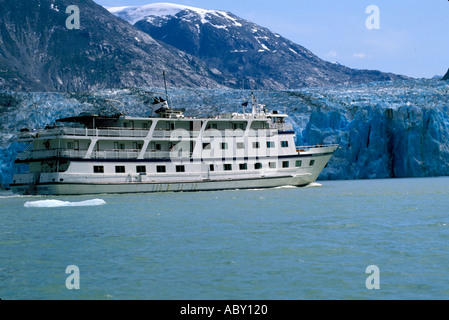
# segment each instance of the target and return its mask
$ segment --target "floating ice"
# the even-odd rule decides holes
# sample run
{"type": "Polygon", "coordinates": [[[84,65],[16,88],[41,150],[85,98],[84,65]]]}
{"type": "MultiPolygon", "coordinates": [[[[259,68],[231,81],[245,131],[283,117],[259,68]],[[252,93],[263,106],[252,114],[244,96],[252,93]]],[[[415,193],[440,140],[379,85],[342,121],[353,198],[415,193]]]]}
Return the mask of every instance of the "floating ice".
{"type": "Polygon", "coordinates": [[[24,205],[24,207],[33,208],[42,208],[65,207],[76,207],[93,206],[97,206],[106,204],[105,200],[99,199],[95,199],[78,202],[74,202],[55,200],[51,199],[53,200],[43,200],[27,202],[24,205]]]}

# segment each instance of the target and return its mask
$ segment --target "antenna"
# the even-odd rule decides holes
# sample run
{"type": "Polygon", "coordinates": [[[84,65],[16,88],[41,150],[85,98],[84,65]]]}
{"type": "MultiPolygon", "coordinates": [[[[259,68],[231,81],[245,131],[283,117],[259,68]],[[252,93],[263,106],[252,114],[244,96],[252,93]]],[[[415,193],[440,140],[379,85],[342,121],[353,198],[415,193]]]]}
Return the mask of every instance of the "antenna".
{"type": "Polygon", "coordinates": [[[163,76],[164,82],[165,92],[168,97],[167,85],[166,82],[166,78],[165,71],[163,71],[163,76]]]}
{"type": "MultiPolygon", "coordinates": [[[[113,102],[117,102],[121,104],[124,109],[124,105],[121,101],[110,99],[105,99],[106,101],[113,102]]],[[[120,115],[125,115],[124,112],[121,111],[117,108],[111,103],[111,105],[114,109],[118,111],[120,115]]]]}

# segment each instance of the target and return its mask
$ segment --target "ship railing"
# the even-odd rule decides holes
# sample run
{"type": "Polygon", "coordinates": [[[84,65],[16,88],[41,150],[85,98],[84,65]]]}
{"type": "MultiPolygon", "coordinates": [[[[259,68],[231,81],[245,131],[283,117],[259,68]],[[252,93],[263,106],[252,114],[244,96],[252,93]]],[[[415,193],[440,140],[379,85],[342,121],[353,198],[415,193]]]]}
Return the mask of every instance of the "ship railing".
{"type": "Polygon", "coordinates": [[[206,130],[205,130],[203,134],[203,137],[207,138],[214,137],[243,137],[245,134],[245,130],[239,129],[219,129],[211,128],[206,130]]]}
{"type": "MultiPolygon", "coordinates": [[[[127,159],[137,159],[142,152],[139,150],[104,150],[100,151],[93,151],[91,158],[94,159],[122,159],[120,160],[127,159]]],[[[169,151],[158,151],[152,150],[154,151],[148,151],[144,153],[144,159],[168,159],[187,158],[191,158],[192,152],[185,151],[181,150],[169,151]]]]}
{"type": "Polygon", "coordinates": [[[63,136],[76,136],[99,137],[120,137],[127,138],[125,137],[136,138],[146,138],[149,132],[149,129],[132,129],[118,128],[90,129],[82,127],[58,127],[38,131],[26,132],[22,132],[18,134],[18,139],[24,139],[44,137],[63,136]]]}
{"type": "Polygon", "coordinates": [[[140,152],[137,150],[104,150],[100,151],[93,151],[91,157],[93,159],[135,159],[139,156],[140,152]]]}
{"type": "Polygon", "coordinates": [[[124,138],[129,137],[135,137],[144,138],[148,135],[149,131],[148,129],[144,130],[137,129],[115,128],[104,128],[100,129],[96,128],[96,129],[64,127],[65,128],[61,128],[48,130],[50,135],[52,130],[59,130],[58,135],[88,136],[91,137],[122,137],[124,138]]]}
{"type": "MultiPolygon", "coordinates": [[[[25,151],[18,154],[17,159],[22,161],[38,159],[49,159],[62,158],[81,159],[85,157],[88,150],[58,149],[25,151]]],[[[119,150],[114,149],[110,150],[102,150],[100,151],[94,150],[90,156],[91,159],[137,159],[141,153],[141,150],[134,149],[126,150],[119,150]]],[[[182,150],[163,151],[155,150],[144,152],[144,159],[164,159],[191,158],[193,152],[182,150]]]]}
{"type": "Polygon", "coordinates": [[[228,129],[224,130],[215,129],[211,129],[204,131],[203,138],[226,137],[242,137],[246,136],[251,137],[271,137],[276,135],[279,131],[272,129],[251,129],[247,130],[237,129],[228,129]]]}
{"type": "Polygon", "coordinates": [[[319,144],[321,145],[316,144],[318,145],[308,146],[296,146],[296,151],[299,152],[307,152],[314,149],[329,148],[334,148],[340,146],[337,144],[319,144]]]}
{"type": "Polygon", "coordinates": [[[271,129],[275,129],[282,132],[283,131],[293,131],[293,125],[290,123],[270,123],[270,127],[271,129]]]}
{"type": "Polygon", "coordinates": [[[58,158],[81,158],[85,156],[87,150],[60,149],[38,150],[27,150],[22,152],[18,154],[17,159],[20,160],[47,159],[58,158]]]}
{"type": "Polygon", "coordinates": [[[180,137],[191,138],[196,138],[200,135],[200,131],[190,131],[183,129],[173,130],[159,129],[155,129],[153,133],[153,137],[156,138],[163,138],[163,139],[167,138],[172,138],[176,139],[180,137]]]}
{"type": "Polygon", "coordinates": [[[250,129],[248,132],[248,136],[251,137],[272,137],[278,134],[278,130],[270,129],[250,129]]]}

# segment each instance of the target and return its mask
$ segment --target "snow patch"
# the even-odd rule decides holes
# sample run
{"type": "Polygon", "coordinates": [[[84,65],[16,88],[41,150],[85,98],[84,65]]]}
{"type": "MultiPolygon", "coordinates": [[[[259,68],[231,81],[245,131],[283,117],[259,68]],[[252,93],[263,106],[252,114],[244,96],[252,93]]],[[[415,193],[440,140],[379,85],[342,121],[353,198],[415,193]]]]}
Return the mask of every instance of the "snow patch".
{"type": "Polygon", "coordinates": [[[58,12],[60,11],[58,7],[52,3],[51,2],[50,9],[51,9],[58,12]]]}
{"type": "MultiPolygon", "coordinates": [[[[144,19],[151,23],[153,20],[147,19],[150,17],[162,17],[173,16],[184,10],[190,11],[198,15],[203,24],[209,23],[211,22],[207,19],[207,15],[214,15],[218,17],[223,17],[232,22],[236,26],[243,26],[236,19],[232,17],[225,11],[211,10],[204,9],[183,5],[168,3],[154,3],[146,5],[138,6],[104,7],[111,13],[124,19],[132,24],[144,19]]],[[[213,26],[217,28],[225,28],[226,26],[213,26]]]]}
{"type": "Polygon", "coordinates": [[[291,48],[289,48],[290,51],[298,55],[299,55],[298,52],[297,52],[291,48]]]}

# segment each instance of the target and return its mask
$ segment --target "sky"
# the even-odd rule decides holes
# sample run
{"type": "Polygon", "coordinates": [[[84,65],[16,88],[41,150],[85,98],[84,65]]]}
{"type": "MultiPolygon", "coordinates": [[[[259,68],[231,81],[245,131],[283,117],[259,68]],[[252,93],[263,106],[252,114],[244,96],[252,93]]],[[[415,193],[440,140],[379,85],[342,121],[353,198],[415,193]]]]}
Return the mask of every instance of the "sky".
{"type": "MultiPolygon", "coordinates": [[[[417,78],[430,78],[436,75],[443,76],[449,69],[449,1],[445,0],[287,0],[268,1],[263,0],[178,0],[170,2],[205,9],[228,11],[244,19],[248,20],[268,29],[308,49],[324,60],[341,64],[352,68],[376,70],[404,75],[417,78]]],[[[130,6],[161,2],[148,0],[93,0],[103,6],[130,6]]]]}

